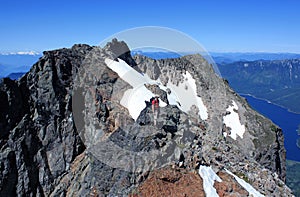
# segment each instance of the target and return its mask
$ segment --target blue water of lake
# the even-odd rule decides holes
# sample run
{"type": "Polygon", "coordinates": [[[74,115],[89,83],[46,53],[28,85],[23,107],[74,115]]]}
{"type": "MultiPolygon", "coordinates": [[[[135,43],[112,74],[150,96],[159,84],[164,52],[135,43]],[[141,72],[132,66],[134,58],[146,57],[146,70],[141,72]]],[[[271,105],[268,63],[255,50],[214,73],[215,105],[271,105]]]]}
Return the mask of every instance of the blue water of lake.
{"type": "Polygon", "coordinates": [[[259,99],[249,95],[241,94],[242,97],[246,98],[248,102],[252,107],[254,109],[265,116],[272,120],[275,124],[282,128],[285,140],[284,142],[286,150],[286,155],[287,159],[291,160],[300,161],[300,149],[297,145],[297,139],[300,138],[297,131],[298,127],[300,123],[300,114],[293,113],[284,108],[281,107],[271,103],[265,100],[259,99]]]}

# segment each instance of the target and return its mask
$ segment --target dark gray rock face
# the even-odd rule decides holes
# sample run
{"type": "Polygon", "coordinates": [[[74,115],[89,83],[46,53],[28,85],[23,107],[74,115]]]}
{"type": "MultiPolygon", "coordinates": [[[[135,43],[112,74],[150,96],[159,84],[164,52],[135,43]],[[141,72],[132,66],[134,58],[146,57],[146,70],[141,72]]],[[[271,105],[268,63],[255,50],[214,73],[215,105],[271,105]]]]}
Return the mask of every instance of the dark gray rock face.
{"type": "Polygon", "coordinates": [[[165,60],[154,60],[140,56],[132,58],[126,43],[113,40],[102,49],[85,45],[75,45],[71,48],[45,52],[43,57],[35,64],[27,74],[17,81],[2,79],[0,86],[0,169],[0,196],[87,196],[91,195],[108,196],[126,196],[147,179],[150,171],[161,167],[174,165],[192,171],[198,170],[200,165],[211,165],[216,170],[225,168],[245,176],[257,190],[268,196],[283,194],[291,197],[291,191],[284,185],[285,173],[285,154],[282,131],[270,121],[253,111],[244,100],[236,94],[214,74],[212,67],[201,57],[197,55],[165,60]],[[121,102],[124,94],[131,86],[110,69],[105,62],[107,58],[114,60],[122,59],[139,72],[146,74],[153,80],[159,80],[163,84],[171,84],[179,85],[185,81],[183,74],[189,72],[195,80],[197,87],[197,95],[201,97],[208,111],[209,117],[203,120],[197,113],[197,109],[191,109],[188,114],[175,105],[169,105],[168,96],[169,92],[152,85],[147,88],[162,98],[168,106],[160,108],[156,126],[153,122],[153,114],[150,101],[145,101],[146,105],[135,122],[121,102]],[[225,139],[222,133],[223,125],[222,119],[233,99],[238,104],[240,120],[246,127],[245,137],[234,140],[228,137],[225,139]]]}
{"type": "Polygon", "coordinates": [[[76,45],[71,49],[65,49],[49,52],[45,52],[43,57],[34,65],[30,71],[17,82],[12,81],[8,79],[3,79],[1,86],[1,118],[0,123],[1,127],[1,165],[4,169],[1,172],[1,196],[30,195],[40,195],[42,196],[51,194],[58,178],[68,171],[72,162],[85,148],[78,135],[71,119],[72,117],[71,94],[72,76],[80,65],[85,53],[89,51],[90,47],[86,45],[76,45]]]}
{"type": "Polygon", "coordinates": [[[27,110],[23,108],[25,107],[26,109],[26,98],[24,98],[22,94],[22,90],[18,87],[18,84],[14,81],[13,81],[8,78],[3,78],[5,79],[1,79],[0,86],[0,99],[1,105],[0,126],[0,131],[1,129],[0,137],[3,138],[7,138],[8,135],[10,130],[12,130],[21,119],[24,114],[24,112],[27,110]]]}
{"type": "Polygon", "coordinates": [[[154,84],[145,84],[145,87],[149,90],[155,95],[159,96],[160,99],[168,105],[169,105],[168,97],[167,96],[167,92],[165,91],[160,89],[158,85],[154,84]]]}

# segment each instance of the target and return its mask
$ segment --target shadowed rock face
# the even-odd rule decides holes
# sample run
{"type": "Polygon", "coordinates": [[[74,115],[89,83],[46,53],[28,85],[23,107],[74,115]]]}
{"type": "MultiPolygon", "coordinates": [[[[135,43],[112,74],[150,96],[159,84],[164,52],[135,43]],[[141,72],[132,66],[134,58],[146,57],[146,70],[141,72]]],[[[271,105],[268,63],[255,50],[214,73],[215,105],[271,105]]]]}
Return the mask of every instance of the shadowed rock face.
{"type": "MultiPolygon", "coordinates": [[[[0,163],[0,196],[30,195],[43,196],[131,195],[135,195],[134,191],[142,192],[146,195],[157,189],[169,188],[170,192],[176,192],[174,185],[179,188],[185,187],[191,192],[195,185],[188,182],[189,177],[201,185],[201,177],[196,173],[200,165],[211,165],[216,172],[222,173],[225,168],[247,180],[261,193],[270,196],[281,194],[290,195],[290,191],[285,185],[285,152],[283,144],[283,136],[281,130],[270,121],[251,109],[245,101],[235,93],[215,75],[211,66],[199,54],[176,59],[156,60],[141,56],[132,57],[126,43],[114,40],[102,49],[85,45],[75,45],[70,49],[63,49],[46,52],[27,74],[17,81],[2,79],[0,86],[0,146],[1,150],[0,163]],[[182,111],[178,106],[172,105],[161,107],[157,125],[153,125],[153,116],[150,101],[145,101],[145,107],[135,122],[127,110],[120,102],[125,92],[132,87],[118,76],[115,72],[108,68],[105,62],[106,57],[113,60],[122,59],[137,71],[147,74],[152,80],[159,80],[164,85],[171,83],[177,85],[184,82],[183,74],[188,71],[195,80],[197,91],[208,111],[208,119],[201,119],[193,108],[187,113],[182,111]],[[229,137],[224,138],[222,131],[224,131],[223,118],[233,99],[237,104],[240,121],[246,128],[244,136],[235,140],[229,137]],[[148,185],[152,179],[158,181],[157,188],[148,185]],[[177,169],[175,175],[170,174],[170,169],[177,169]],[[157,177],[162,173],[166,177],[157,177]]],[[[147,89],[161,95],[167,104],[169,91],[164,91],[151,84],[147,89]]],[[[226,193],[228,187],[233,187],[232,178],[224,176],[224,185],[219,185],[217,190],[226,193]]],[[[246,193],[238,186],[234,186],[236,192],[242,195],[246,193]]]]}
{"type": "Polygon", "coordinates": [[[71,95],[72,75],[75,74],[84,56],[92,47],[85,45],[76,45],[71,49],[63,49],[49,52],[45,52],[43,57],[32,67],[30,71],[18,81],[12,81],[8,79],[3,79],[1,86],[1,98],[4,102],[1,102],[1,166],[3,167],[1,171],[1,196],[14,196],[15,194],[26,195],[49,195],[55,187],[55,182],[65,173],[69,170],[71,164],[76,156],[83,152],[85,148],[80,138],[77,133],[73,123],[69,119],[72,113],[71,100],[71,95]]]}

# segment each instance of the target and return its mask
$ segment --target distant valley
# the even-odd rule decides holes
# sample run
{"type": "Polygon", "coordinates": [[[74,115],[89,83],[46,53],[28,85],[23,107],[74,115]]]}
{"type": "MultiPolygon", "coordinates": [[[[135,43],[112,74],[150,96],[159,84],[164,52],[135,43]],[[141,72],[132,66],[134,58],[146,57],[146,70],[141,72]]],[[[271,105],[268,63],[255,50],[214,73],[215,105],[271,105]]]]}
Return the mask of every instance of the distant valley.
{"type": "Polygon", "coordinates": [[[230,63],[219,63],[218,66],[223,77],[228,80],[230,84],[237,92],[241,93],[254,95],[254,96],[268,100],[276,104],[284,107],[296,113],[300,113],[300,59],[291,59],[287,60],[268,60],[246,61],[242,61],[230,63]]]}

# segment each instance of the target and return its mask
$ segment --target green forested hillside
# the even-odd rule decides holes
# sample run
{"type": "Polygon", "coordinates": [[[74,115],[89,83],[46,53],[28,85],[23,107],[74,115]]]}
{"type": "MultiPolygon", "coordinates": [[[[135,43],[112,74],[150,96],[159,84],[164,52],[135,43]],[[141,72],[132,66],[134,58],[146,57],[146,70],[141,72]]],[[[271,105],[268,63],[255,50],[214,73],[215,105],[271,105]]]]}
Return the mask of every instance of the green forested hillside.
{"type": "Polygon", "coordinates": [[[300,162],[293,161],[289,160],[287,160],[287,175],[286,179],[287,181],[287,185],[293,190],[294,194],[296,197],[300,197],[300,178],[299,180],[300,174],[300,162]]]}
{"type": "Polygon", "coordinates": [[[261,98],[266,99],[274,103],[282,106],[294,112],[300,113],[300,59],[295,59],[291,60],[284,60],[266,61],[262,60],[256,61],[245,61],[235,62],[227,64],[219,64],[219,68],[223,77],[227,79],[232,87],[238,92],[247,94],[251,94],[257,97],[261,98]]]}

